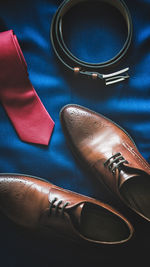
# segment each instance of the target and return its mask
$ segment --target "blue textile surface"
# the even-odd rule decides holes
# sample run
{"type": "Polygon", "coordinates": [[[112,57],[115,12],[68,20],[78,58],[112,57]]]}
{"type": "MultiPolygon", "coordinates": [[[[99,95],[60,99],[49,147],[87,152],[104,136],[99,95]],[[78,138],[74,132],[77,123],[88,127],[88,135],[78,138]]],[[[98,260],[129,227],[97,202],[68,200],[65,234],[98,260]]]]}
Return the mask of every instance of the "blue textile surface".
{"type": "MultiPolygon", "coordinates": [[[[50,143],[48,147],[25,143],[19,139],[2,106],[0,104],[0,172],[23,173],[41,177],[61,187],[103,200],[118,206],[117,201],[112,199],[99,182],[77,163],[66,143],[59,120],[59,112],[64,105],[71,103],[82,105],[103,114],[116,122],[126,129],[136,142],[140,152],[146,160],[150,163],[150,14],[150,0],[125,0],[131,14],[133,22],[133,35],[131,48],[126,58],[120,64],[119,68],[130,66],[130,77],[128,81],[105,88],[97,81],[90,79],[76,77],[61,65],[55,55],[50,40],[49,33],[52,17],[62,1],[58,0],[31,0],[21,1],[17,0],[11,1],[1,0],[0,9],[0,31],[13,29],[18,39],[28,66],[29,77],[43,103],[55,122],[55,128],[50,143]]],[[[137,260],[138,264],[147,262],[149,250],[150,226],[131,213],[125,210],[126,214],[135,227],[135,237],[131,243],[123,247],[99,248],[87,248],[65,241],[50,239],[46,240],[42,237],[35,237],[23,231],[0,213],[0,267],[6,267],[31,267],[65,266],[108,266],[112,263],[119,267],[121,262],[128,264],[137,260]]],[[[123,43],[125,35],[124,23],[115,10],[100,10],[93,5],[90,9],[86,8],[85,15],[82,8],[66,15],[64,36],[69,47],[75,55],[86,61],[96,62],[105,60],[115,55],[123,43]]]]}

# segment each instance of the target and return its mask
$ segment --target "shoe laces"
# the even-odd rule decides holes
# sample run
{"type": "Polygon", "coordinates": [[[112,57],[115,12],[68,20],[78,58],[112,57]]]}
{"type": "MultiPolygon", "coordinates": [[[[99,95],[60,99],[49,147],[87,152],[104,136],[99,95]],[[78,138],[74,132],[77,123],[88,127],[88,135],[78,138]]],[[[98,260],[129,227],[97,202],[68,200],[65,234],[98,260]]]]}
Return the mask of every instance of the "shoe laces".
{"type": "Polygon", "coordinates": [[[57,204],[55,204],[58,199],[56,197],[51,201],[49,209],[49,215],[53,214],[52,213],[52,208],[55,207],[54,211],[54,215],[58,214],[58,210],[61,209],[60,215],[63,215],[66,207],[69,205],[69,202],[64,202],[61,200],[58,201],[57,204]],[[62,205],[61,207],[59,206],[62,205]],[[62,204],[63,202],[63,206],[62,204]]]}
{"type": "Polygon", "coordinates": [[[115,154],[109,158],[109,159],[104,162],[104,166],[106,167],[114,174],[116,173],[116,169],[120,170],[121,165],[124,163],[128,164],[128,161],[125,159],[124,158],[121,154],[120,152],[119,152],[115,154]]]}

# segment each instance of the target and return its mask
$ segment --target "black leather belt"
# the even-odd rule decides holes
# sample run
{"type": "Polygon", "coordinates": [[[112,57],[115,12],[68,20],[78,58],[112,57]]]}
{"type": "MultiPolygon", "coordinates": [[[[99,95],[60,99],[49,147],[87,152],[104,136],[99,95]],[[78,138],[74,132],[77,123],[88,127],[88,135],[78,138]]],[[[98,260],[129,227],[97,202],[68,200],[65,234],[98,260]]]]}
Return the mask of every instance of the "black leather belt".
{"type": "Polygon", "coordinates": [[[64,65],[68,68],[76,73],[93,77],[94,78],[99,78],[103,81],[105,85],[116,83],[124,80],[128,78],[129,76],[127,72],[129,69],[128,67],[118,71],[111,73],[107,74],[103,74],[103,72],[106,73],[110,67],[114,67],[124,56],[126,54],[131,42],[132,34],[132,22],[130,14],[128,9],[125,3],[121,0],[96,0],[101,2],[105,2],[117,8],[123,17],[126,23],[127,29],[127,36],[124,44],[121,50],[114,57],[107,61],[100,63],[89,63],[81,60],[74,56],[68,49],[64,41],[63,36],[63,16],[68,12],[70,8],[79,3],[89,1],[93,4],[93,0],[64,0],[59,7],[54,16],[52,21],[51,28],[51,33],[50,31],[52,45],[57,56],[64,65]]]}

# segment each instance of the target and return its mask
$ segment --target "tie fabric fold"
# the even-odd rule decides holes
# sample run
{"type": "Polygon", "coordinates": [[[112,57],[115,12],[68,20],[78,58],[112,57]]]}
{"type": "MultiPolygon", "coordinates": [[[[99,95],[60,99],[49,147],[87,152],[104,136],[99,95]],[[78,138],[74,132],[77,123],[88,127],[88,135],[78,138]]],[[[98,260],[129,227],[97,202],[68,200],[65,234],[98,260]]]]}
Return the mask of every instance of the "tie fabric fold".
{"type": "Polygon", "coordinates": [[[12,30],[7,31],[0,33],[0,70],[1,68],[0,77],[0,100],[17,133],[21,140],[26,142],[40,144],[44,145],[48,145],[54,127],[54,123],[52,119],[46,110],[31,83],[29,79],[27,69],[27,65],[22,52],[16,36],[12,30]]]}

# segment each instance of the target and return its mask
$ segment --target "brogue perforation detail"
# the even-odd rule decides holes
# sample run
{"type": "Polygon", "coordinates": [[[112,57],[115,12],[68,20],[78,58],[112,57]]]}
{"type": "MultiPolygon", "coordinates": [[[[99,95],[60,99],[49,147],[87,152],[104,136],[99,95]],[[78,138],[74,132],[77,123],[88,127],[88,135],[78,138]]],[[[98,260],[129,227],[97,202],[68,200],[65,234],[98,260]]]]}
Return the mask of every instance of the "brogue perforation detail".
{"type": "Polygon", "coordinates": [[[113,155],[107,160],[104,162],[104,166],[106,167],[114,174],[116,173],[116,169],[120,170],[121,165],[124,163],[128,164],[128,161],[125,159],[124,158],[119,151],[118,153],[117,153],[113,155]]]}
{"type": "Polygon", "coordinates": [[[63,215],[66,207],[69,205],[69,202],[62,203],[64,202],[61,200],[58,201],[56,205],[55,204],[58,199],[56,198],[55,198],[51,201],[49,209],[49,215],[53,214],[52,213],[52,208],[55,207],[54,211],[54,215],[56,215],[57,214],[59,209],[61,209],[60,215],[63,215]],[[62,207],[59,206],[62,204],[62,207]]]}

